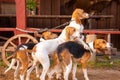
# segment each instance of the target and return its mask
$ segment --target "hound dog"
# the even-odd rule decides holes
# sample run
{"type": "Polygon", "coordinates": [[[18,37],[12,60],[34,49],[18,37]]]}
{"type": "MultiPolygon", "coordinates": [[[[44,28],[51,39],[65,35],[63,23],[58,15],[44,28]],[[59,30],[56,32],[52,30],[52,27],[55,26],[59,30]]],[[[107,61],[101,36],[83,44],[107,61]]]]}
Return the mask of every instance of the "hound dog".
{"type": "Polygon", "coordinates": [[[40,62],[43,68],[42,75],[41,73],[40,80],[45,80],[45,77],[48,70],[50,66],[50,64],[49,55],[54,54],[54,52],[59,44],[60,44],[67,41],[77,39],[82,41],[80,38],[81,35],[79,34],[82,33],[83,29],[83,26],[80,19],[88,18],[88,14],[83,11],[84,10],[79,9],[75,9],[75,10],[72,15],[72,18],[69,25],[64,28],[59,36],[55,39],[47,40],[39,43],[34,46],[33,50],[34,52],[32,53],[33,61],[34,61],[32,67],[30,68],[29,69],[27,72],[26,80],[29,80],[29,77],[31,72],[35,67],[37,62],[40,62]]]}
{"type": "MultiPolygon", "coordinates": [[[[24,80],[24,78],[26,71],[28,68],[30,64],[30,60],[31,62],[32,65],[32,61],[31,60],[32,60],[30,55],[32,54],[28,55],[28,52],[31,53],[33,48],[36,43],[25,43],[27,44],[22,44],[18,46],[13,54],[13,57],[11,61],[10,66],[6,69],[4,73],[6,74],[10,69],[12,69],[16,62],[17,60],[17,66],[14,73],[14,80],[18,79],[17,78],[18,72],[20,68],[21,65],[22,67],[20,74],[20,80],[24,80]]],[[[42,33],[42,38],[43,36],[44,40],[52,39],[57,37],[57,35],[49,31],[46,31],[42,33]]],[[[39,74],[38,69],[38,67],[36,67],[36,74],[39,74]]]]}
{"type": "Polygon", "coordinates": [[[20,80],[24,80],[24,77],[27,70],[29,63],[29,59],[30,61],[28,52],[31,52],[28,50],[32,50],[33,46],[34,48],[35,43],[28,43],[26,44],[22,44],[18,46],[13,54],[13,57],[9,67],[6,69],[4,73],[6,74],[10,69],[12,69],[16,62],[17,62],[17,63],[14,74],[14,80],[17,80],[17,76],[19,72],[21,66],[20,79],[20,80]]]}
{"type": "Polygon", "coordinates": [[[101,51],[104,52],[109,46],[105,40],[103,39],[96,39],[95,41],[88,43],[88,44],[90,48],[89,50],[84,48],[84,46],[79,42],[71,41],[65,42],[61,44],[57,47],[56,52],[54,55],[54,66],[52,68],[53,70],[49,73],[51,73],[51,77],[54,73],[59,73],[58,71],[62,72],[61,71],[61,70],[58,69],[62,68],[64,77],[64,80],[68,80],[68,77],[71,70],[72,68],[72,76],[73,80],[77,80],[76,75],[77,63],[81,63],[82,64],[82,68],[85,80],[89,80],[87,72],[87,61],[89,61],[90,57],[91,57],[93,52],[101,51]],[[72,67],[72,62],[74,63],[73,68],[72,67]]]}

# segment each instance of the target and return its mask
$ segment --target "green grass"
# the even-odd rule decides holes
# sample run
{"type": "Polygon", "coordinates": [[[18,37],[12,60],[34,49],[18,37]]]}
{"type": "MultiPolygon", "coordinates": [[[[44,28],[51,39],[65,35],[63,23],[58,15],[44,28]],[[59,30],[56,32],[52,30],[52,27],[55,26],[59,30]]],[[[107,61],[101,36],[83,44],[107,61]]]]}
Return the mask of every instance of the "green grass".
{"type": "MultiPolygon", "coordinates": [[[[110,64],[110,62],[106,60],[105,61],[101,61],[99,60],[95,62],[88,62],[88,68],[102,68],[115,69],[113,68],[117,69],[115,68],[120,68],[120,59],[115,59],[114,61],[113,59],[113,64],[110,64]]],[[[6,67],[7,66],[0,57],[0,66],[2,66],[6,67]]],[[[51,60],[51,66],[53,64],[53,60],[51,60]]],[[[77,66],[81,68],[81,64],[77,64],[79,65],[77,66]]],[[[40,67],[42,67],[41,64],[40,67]]]]}
{"type": "MultiPolygon", "coordinates": [[[[100,61],[92,62],[88,62],[88,68],[100,68],[113,69],[119,69],[120,67],[120,59],[117,59],[113,61],[113,65],[112,63],[111,65],[109,61],[100,61]]],[[[81,64],[78,64],[78,67],[81,68],[81,64]]]]}
{"type": "Polygon", "coordinates": [[[0,66],[4,66],[5,67],[6,66],[2,59],[0,57],[0,66]]]}

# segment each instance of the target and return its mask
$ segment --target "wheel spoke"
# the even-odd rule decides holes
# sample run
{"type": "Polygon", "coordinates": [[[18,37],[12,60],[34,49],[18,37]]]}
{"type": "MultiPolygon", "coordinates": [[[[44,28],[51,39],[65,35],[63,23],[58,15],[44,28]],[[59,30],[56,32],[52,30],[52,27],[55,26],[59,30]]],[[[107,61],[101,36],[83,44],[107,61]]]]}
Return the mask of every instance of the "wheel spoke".
{"type": "Polygon", "coordinates": [[[19,46],[21,43],[21,37],[18,37],[19,46]]]}
{"type": "Polygon", "coordinates": [[[8,48],[4,50],[7,52],[11,52],[15,51],[15,48],[13,47],[8,47],[8,48]]]}
{"type": "Polygon", "coordinates": [[[30,40],[30,38],[28,38],[25,43],[28,43],[30,40]]]}
{"type": "Polygon", "coordinates": [[[7,60],[8,60],[12,59],[13,55],[12,55],[8,57],[7,56],[7,60]]]}
{"type": "Polygon", "coordinates": [[[15,48],[18,47],[12,42],[9,43],[15,48]]]}

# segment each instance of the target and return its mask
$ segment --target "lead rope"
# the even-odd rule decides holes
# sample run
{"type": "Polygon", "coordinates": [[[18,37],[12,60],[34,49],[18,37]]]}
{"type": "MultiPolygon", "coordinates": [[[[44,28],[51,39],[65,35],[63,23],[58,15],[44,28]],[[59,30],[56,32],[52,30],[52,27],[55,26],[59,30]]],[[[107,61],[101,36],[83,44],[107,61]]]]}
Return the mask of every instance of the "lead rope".
{"type": "Polygon", "coordinates": [[[90,47],[88,43],[85,43],[88,45],[90,53],[93,54],[94,52],[90,47]]]}
{"type": "Polygon", "coordinates": [[[70,20],[70,21],[60,25],[50,29],[46,28],[42,30],[38,31],[41,33],[45,31],[50,31],[50,30],[59,28],[63,26],[69,25],[70,22],[74,20],[70,20]]]}
{"type": "MultiPolygon", "coordinates": [[[[41,29],[37,32],[43,33],[41,32],[48,31],[54,29],[60,28],[60,27],[68,25],[71,21],[72,21],[74,20],[70,20],[70,21],[60,25],[50,29],[46,28],[45,29],[41,29]]],[[[22,32],[30,33],[34,33],[34,31],[30,31],[22,29],[16,27],[16,29],[22,32]]]]}

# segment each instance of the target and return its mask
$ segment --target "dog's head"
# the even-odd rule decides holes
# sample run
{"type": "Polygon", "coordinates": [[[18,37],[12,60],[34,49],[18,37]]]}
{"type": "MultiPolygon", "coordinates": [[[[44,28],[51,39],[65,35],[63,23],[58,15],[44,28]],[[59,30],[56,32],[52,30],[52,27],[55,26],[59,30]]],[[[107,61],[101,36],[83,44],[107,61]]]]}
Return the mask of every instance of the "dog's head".
{"type": "Polygon", "coordinates": [[[42,35],[45,40],[52,39],[53,39],[57,37],[57,34],[55,34],[49,31],[46,31],[42,33],[42,35]]]}
{"type": "Polygon", "coordinates": [[[67,27],[66,27],[65,31],[66,30],[65,36],[66,34],[66,41],[75,40],[75,38],[80,38],[80,32],[73,27],[69,27],[71,26],[67,27]]]}
{"type": "Polygon", "coordinates": [[[76,22],[80,24],[81,24],[81,20],[79,19],[82,19],[89,18],[89,17],[88,13],[84,12],[84,10],[80,9],[76,8],[78,9],[75,9],[72,15],[72,19],[75,19],[76,22]]]}
{"type": "Polygon", "coordinates": [[[104,52],[108,49],[108,45],[106,40],[102,39],[97,39],[95,40],[93,46],[94,44],[94,49],[96,49],[96,52],[104,52]]]}

